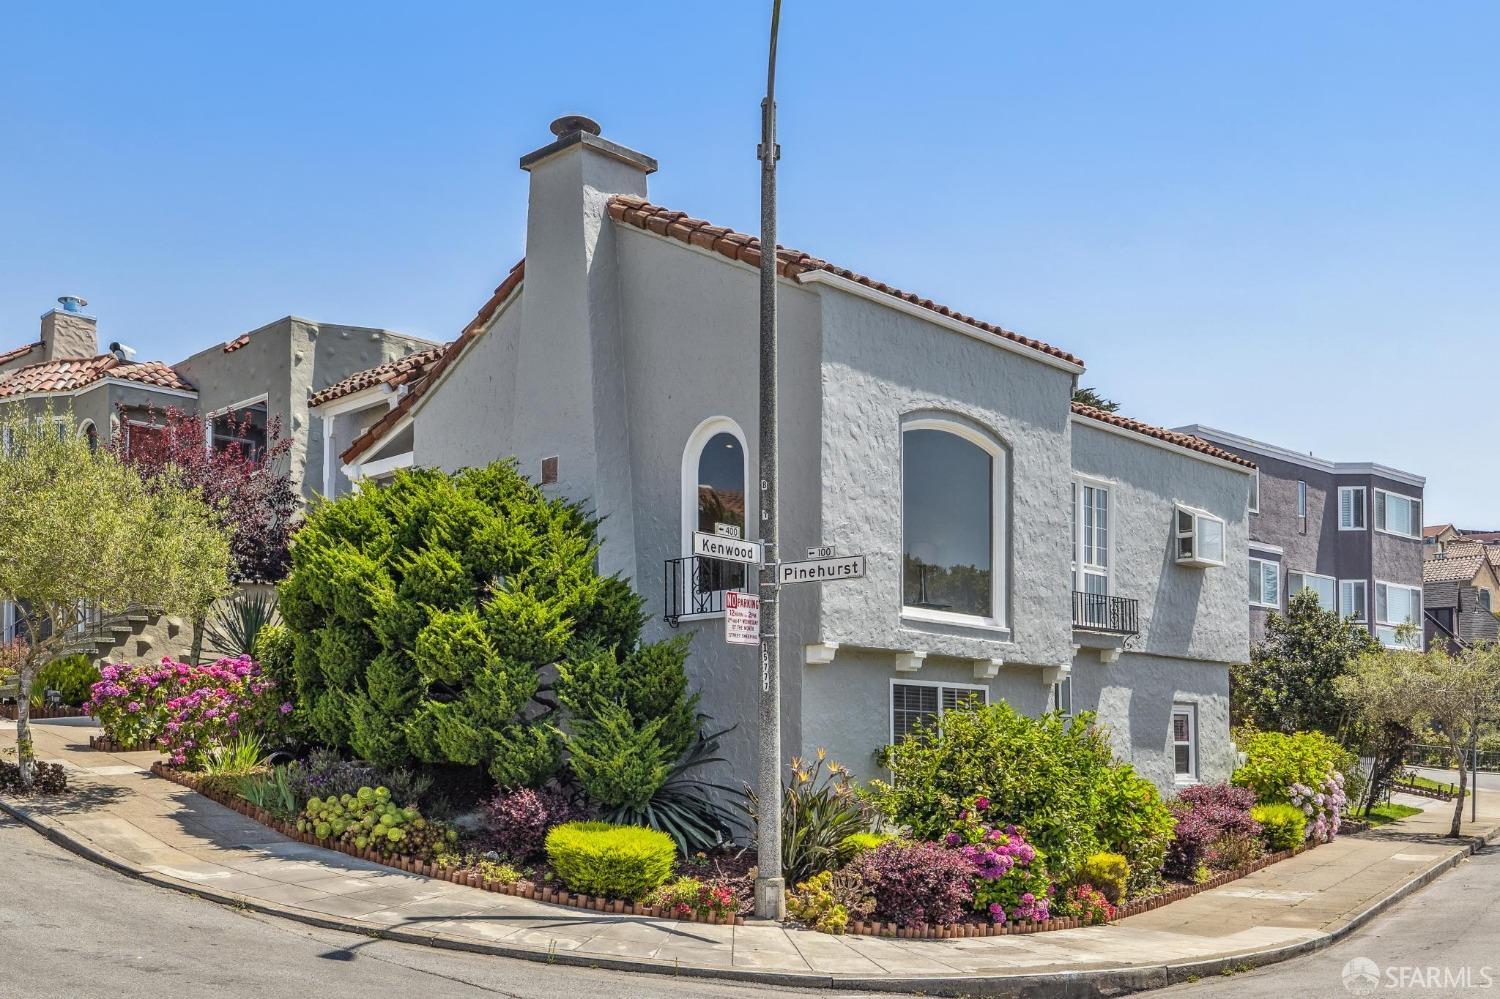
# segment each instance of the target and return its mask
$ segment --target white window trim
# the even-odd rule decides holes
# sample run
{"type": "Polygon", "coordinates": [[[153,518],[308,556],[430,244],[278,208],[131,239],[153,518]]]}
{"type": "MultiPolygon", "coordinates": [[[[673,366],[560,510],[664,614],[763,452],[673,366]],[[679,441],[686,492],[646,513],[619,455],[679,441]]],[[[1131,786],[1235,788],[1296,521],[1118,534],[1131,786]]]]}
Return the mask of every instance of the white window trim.
{"type": "Polygon", "coordinates": [[[1079,559],[1073,562],[1074,577],[1080,582],[1085,571],[1092,575],[1102,575],[1105,580],[1105,596],[1113,593],[1113,570],[1115,562],[1115,485],[1112,480],[1075,473],[1073,495],[1073,520],[1075,533],[1074,544],[1079,559]],[[1106,563],[1102,568],[1096,565],[1086,565],[1082,561],[1084,549],[1084,521],[1081,515],[1084,486],[1104,490],[1106,495],[1108,523],[1106,527],[1106,539],[1104,547],[1106,563]]]}
{"type": "MultiPolygon", "coordinates": [[[[227,414],[240,411],[261,403],[266,404],[267,425],[268,431],[271,416],[269,406],[269,394],[264,392],[258,395],[215,410],[208,413],[204,419],[204,430],[205,448],[211,451],[213,446],[213,425],[216,419],[227,414]]],[[[267,447],[271,444],[268,438],[267,447]]]]}
{"type": "Polygon", "coordinates": [[[1227,525],[1224,519],[1207,511],[1178,502],[1174,504],[1173,517],[1173,551],[1174,561],[1179,565],[1201,567],[1213,566],[1220,567],[1226,565],[1228,546],[1227,525]],[[1222,558],[1217,560],[1205,558],[1201,555],[1201,546],[1198,539],[1199,521],[1200,517],[1220,524],[1222,558]],[[1183,559],[1178,554],[1176,542],[1187,535],[1178,530],[1178,512],[1186,512],[1193,515],[1193,522],[1194,556],[1190,559],[1183,559]]]}
{"type": "Polygon", "coordinates": [[[1309,503],[1308,488],[1306,480],[1298,480],[1297,485],[1297,516],[1304,520],[1308,517],[1309,509],[1309,503]]]}
{"type": "Polygon", "coordinates": [[[1258,467],[1252,471],[1250,494],[1247,509],[1249,513],[1255,514],[1259,514],[1260,476],[1260,471],[1258,467]]]}
{"type": "MultiPolygon", "coordinates": [[[[899,613],[901,620],[956,625],[1008,633],[1006,576],[1007,556],[1006,510],[1008,471],[1005,449],[994,438],[957,419],[934,416],[905,417],[900,425],[902,459],[901,474],[904,480],[904,445],[906,432],[913,430],[937,430],[953,434],[978,446],[991,457],[991,613],[988,617],[911,607],[904,604],[904,578],[896,590],[901,601],[899,613]]],[[[902,534],[897,551],[902,553],[899,563],[904,568],[904,488],[900,491],[902,534]]]]}
{"type": "MultiPolygon", "coordinates": [[[[1273,560],[1259,558],[1251,555],[1248,560],[1251,565],[1259,563],[1262,567],[1271,565],[1275,569],[1277,581],[1277,601],[1273,603],[1254,600],[1249,601],[1251,607],[1275,610],[1280,610],[1281,606],[1280,599],[1284,588],[1280,563],[1273,560]]],[[[1262,568],[1260,595],[1264,595],[1263,575],[1264,569],[1262,568]]]]}
{"type": "MultiPolygon", "coordinates": [[[[1421,540],[1422,536],[1420,526],[1415,534],[1390,530],[1388,526],[1383,528],[1376,526],[1377,521],[1372,509],[1370,519],[1372,529],[1380,533],[1407,539],[1421,540]]],[[[1417,504],[1420,511],[1423,502],[1422,498],[1375,487],[1374,491],[1377,505],[1384,502],[1379,498],[1383,495],[1395,496],[1417,504]]],[[[1387,516],[1387,526],[1389,521],[1387,516]]],[[[1421,520],[1420,516],[1416,519],[1421,520]]]]}
{"type": "Polygon", "coordinates": [[[1053,684],[1049,696],[1050,706],[1049,710],[1056,712],[1063,718],[1072,718],[1074,713],[1072,709],[1072,695],[1071,684],[1072,676],[1062,676],[1058,681],[1053,684]],[[1067,693],[1067,711],[1062,711],[1061,698],[1061,692],[1066,687],[1067,693]]]}
{"type": "MultiPolygon", "coordinates": [[[[1416,630],[1417,650],[1421,650],[1424,643],[1423,633],[1425,622],[1425,601],[1423,587],[1376,579],[1369,597],[1373,609],[1378,609],[1379,603],[1375,590],[1382,586],[1410,591],[1416,593],[1416,620],[1412,622],[1403,621],[1395,622],[1377,619],[1373,621],[1374,633],[1378,640],[1380,628],[1398,628],[1408,623],[1412,623],[1416,630]]],[[[1398,643],[1385,646],[1391,648],[1408,649],[1412,647],[1398,643]]],[[[1370,614],[1373,619],[1378,614],[1370,614]]],[[[1390,602],[1387,598],[1387,608],[1390,602]]]]}
{"type": "MultiPolygon", "coordinates": [[[[1351,531],[1362,532],[1368,528],[1371,517],[1368,490],[1366,486],[1339,486],[1338,491],[1338,530],[1343,531],[1351,531]],[[1357,527],[1345,525],[1343,517],[1344,505],[1344,497],[1346,493],[1359,493],[1363,524],[1357,527]]],[[[1351,501],[1351,511],[1353,506],[1351,501]]]]}
{"type": "Polygon", "coordinates": [[[1339,584],[1339,606],[1338,613],[1343,617],[1348,618],[1353,610],[1345,606],[1344,595],[1344,585],[1349,584],[1358,584],[1363,586],[1365,593],[1364,606],[1361,608],[1357,623],[1368,626],[1370,622],[1371,614],[1370,604],[1372,597],[1371,588],[1367,579],[1340,579],[1339,584]]]}
{"type": "MultiPolygon", "coordinates": [[[[700,465],[703,450],[711,439],[720,433],[729,433],[738,441],[743,456],[745,491],[745,540],[751,540],[752,504],[749,470],[749,451],[745,435],[737,422],[728,416],[718,415],[703,420],[690,434],[683,448],[680,475],[680,541],[682,557],[691,557],[693,553],[692,535],[698,522],[698,494],[700,465]]],[[[723,611],[682,616],[683,621],[719,619],[726,615],[723,611]]],[[[695,585],[689,577],[684,584],[690,588],[695,585]]]]}
{"type": "MultiPolygon", "coordinates": [[[[958,682],[912,680],[892,677],[889,682],[887,703],[888,739],[887,745],[895,745],[894,722],[895,707],[894,702],[894,690],[897,685],[955,689],[964,691],[979,692],[985,705],[990,705],[990,695],[989,686],[958,682]]],[[[937,699],[939,725],[944,711],[942,693],[940,688],[937,699]]]]}
{"type": "Polygon", "coordinates": [[[1339,594],[1339,580],[1333,576],[1312,572],[1292,569],[1288,569],[1286,575],[1286,593],[1288,601],[1295,595],[1292,590],[1291,575],[1297,575],[1305,578],[1314,578],[1324,580],[1334,584],[1332,599],[1334,605],[1332,609],[1338,614],[1339,594]]]}
{"type": "Polygon", "coordinates": [[[1173,702],[1169,727],[1169,742],[1174,773],[1174,783],[1181,787],[1199,783],[1197,708],[1193,703],[1173,702]],[[1189,774],[1178,774],[1175,769],[1176,747],[1181,744],[1175,737],[1175,718],[1180,714],[1184,714],[1188,720],[1188,741],[1190,770],[1189,774]]]}

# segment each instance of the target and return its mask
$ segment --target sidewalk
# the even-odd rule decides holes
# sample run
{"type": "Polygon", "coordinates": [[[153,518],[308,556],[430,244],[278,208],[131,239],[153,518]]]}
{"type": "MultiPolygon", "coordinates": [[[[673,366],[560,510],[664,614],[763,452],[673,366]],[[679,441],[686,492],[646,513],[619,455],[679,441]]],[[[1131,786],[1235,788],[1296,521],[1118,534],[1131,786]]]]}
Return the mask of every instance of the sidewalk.
{"type": "MultiPolygon", "coordinates": [[[[77,789],[64,799],[0,800],[0,807],[75,852],[152,883],[296,920],[403,941],[561,963],[817,987],[975,995],[1094,995],[1159,987],[1194,976],[1276,961],[1321,948],[1465,858],[1474,844],[1443,839],[1452,804],[1410,800],[1428,808],[1422,814],[1361,836],[1343,838],[1229,884],[1110,925],[1017,936],[933,941],[827,935],[773,925],[724,926],[595,913],[553,906],[402,873],[287,839],[207,798],[145,772],[155,753],[104,754],[87,749],[87,737],[98,730],[83,721],[33,723],[39,758],[68,765],[77,789]]],[[[1464,826],[1466,836],[1500,839],[1500,798],[1488,806],[1482,795],[1480,822],[1464,826]]],[[[0,748],[14,745],[14,723],[0,723],[0,748]]]]}

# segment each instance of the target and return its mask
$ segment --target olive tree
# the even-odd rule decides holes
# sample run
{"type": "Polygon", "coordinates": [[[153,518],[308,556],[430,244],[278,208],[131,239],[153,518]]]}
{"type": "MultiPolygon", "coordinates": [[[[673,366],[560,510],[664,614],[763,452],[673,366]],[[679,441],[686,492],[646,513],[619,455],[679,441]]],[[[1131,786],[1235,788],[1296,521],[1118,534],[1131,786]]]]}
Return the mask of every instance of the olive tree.
{"type": "Polygon", "coordinates": [[[25,643],[14,667],[22,694],[17,699],[17,749],[23,786],[29,786],[35,771],[29,724],[29,691],[40,668],[57,657],[87,628],[108,626],[129,611],[149,607],[168,614],[197,615],[228,591],[229,543],[214,511],[195,493],[166,479],[149,484],[107,450],[91,450],[86,439],[69,432],[71,416],[29,415],[12,410],[0,417],[3,440],[0,457],[0,597],[14,605],[17,634],[25,643]]]}

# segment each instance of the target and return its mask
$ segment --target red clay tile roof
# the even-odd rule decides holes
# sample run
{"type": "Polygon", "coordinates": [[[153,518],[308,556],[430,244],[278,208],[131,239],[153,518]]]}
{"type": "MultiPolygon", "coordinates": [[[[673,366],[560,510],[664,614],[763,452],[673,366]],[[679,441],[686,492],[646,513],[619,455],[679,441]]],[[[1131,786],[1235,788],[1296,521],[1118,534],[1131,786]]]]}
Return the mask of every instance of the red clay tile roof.
{"type": "Polygon", "coordinates": [[[22,357],[28,354],[32,351],[45,345],[41,341],[23,345],[0,354],[0,364],[4,364],[22,357]]]}
{"type": "Polygon", "coordinates": [[[1424,526],[1423,533],[1424,538],[1428,538],[1435,537],[1453,526],[1450,524],[1440,524],[1442,525],[1424,526]]]}
{"type": "Polygon", "coordinates": [[[250,341],[250,333],[244,333],[232,340],[225,343],[222,349],[225,353],[233,352],[247,345],[250,341]]]}
{"type": "MultiPolygon", "coordinates": [[[[758,267],[761,259],[759,239],[663,207],[634,196],[616,195],[609,201],[608,210],[612,219],[758,267]]],[[[958,312],[946,306],[901,290],[798,250],[777,246],[777,274],[789,278],[811,271],[824,271],[858,283],[872,289],[1070,363],[1082,365],[1082,361],[1073,355],[1042,342],[958,312]]]]}
{"type": "Polygon", "coordinates": [[[315,407],[379,384],[394,388],[422,377],[428,366],[440,358],[448,348],[449,344],[443,344],[386,362],[369,369],[358,372],[310,396],[309,405],[315,407]]]}
{"type": "Polygon", "coordinates": [[[445,347],[440,357],[427,368],[424,376],[399,403],[349,445],[341,454],[341,461],[348,463],[372,446],[392,427],[403,418],[434,383],[444,370],[452,364],[489,323],[504,302],[521,283],[524,275],[525,258],[518,262],[456,339],[445,347]]]}
{"type": "Polygon", "coordinates": [[[1457,557],[1442,557],[1423,560],[1423,582],[1470,581],[1476,576],[1487,561],[1483,554],[1457,557]]]}
{"type": "Polygon", "coordinates": [[[1104,423],[1157,439],[1187,449],[1250,468],[1256,468],[1255,463],[1197,437],[1172,431],[1124,417],[1080,403],[1075,402],[1071,404],[1073,413],[1104,423]]]}
{"type": "Polygon", "coordinates": [[[89,358],[56,360],[28,366],[0,375],[0,398],[33,393],[66,392],[83,388],[107,377],[125,379],[153,386],[192,391],[194,387],[169,366],[159,361],[137,362],[121,361],[112,354],[104,354],[89,358]]]}

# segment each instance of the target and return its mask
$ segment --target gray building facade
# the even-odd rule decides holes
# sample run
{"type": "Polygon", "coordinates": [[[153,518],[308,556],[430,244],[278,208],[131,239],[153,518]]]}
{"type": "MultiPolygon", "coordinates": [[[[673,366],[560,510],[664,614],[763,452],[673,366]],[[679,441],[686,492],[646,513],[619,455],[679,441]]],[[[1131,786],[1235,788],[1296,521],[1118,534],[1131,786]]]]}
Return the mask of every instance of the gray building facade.
{"type": "Polygon", "coordinates": [[[1324,607],[1355,618],[1386,645],[1421,645],[1424,622],[1422,512],[1425,477],[1372,462],[1335,462],[1196,424],[1180,429],[1254,461],[1258,469],[1249,500],[1249,595],[1252,642],[1263,640],[1268,613],[1285,610],[1289,596],[1307,588],[1315,591],[1324,607]],[[1410,637],[1402,640],[1403,625],[1410,625],[1410,637]]]}
{"type": "MultiPolygon", "coordinates": [[[[1069,354],[796,252],[780,251],[781,533],[784,559],[820,544],[868,558],[864,579],[782,587],[783,745],[788,758],[824,749],[863,778],[879,775],[878,753],[918,720],[934,720],[969,696],[1030,712],[1096,710],[1118,753],[1164,786],[1226,778],[1230,770],[1227,665],[1248,658],[1243,575],[1248,534],[1245,504],[1253,465],[1205,442],[1070,403],[1083,364],[1069,354]]],[[[649,600],[648,638],[693,633],[689,670],[717,726],[737,725],[724,744],[735,778],[753,779],[759,668],[754,648],[725,644],[723,594],[745,584],[742,569],[691,555],[691,532],[720,528],[756,537],[758,244],[751,238],[645,201],[654,159],[577,130],[521,159],[531,178],[526,255],[427,376],[340,453],[342,475],[375,479],[402,465],[455,469],[511,456],[550,492],[583,501],[605,516],[600,568],[629,578],[649,600]]]]}

